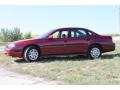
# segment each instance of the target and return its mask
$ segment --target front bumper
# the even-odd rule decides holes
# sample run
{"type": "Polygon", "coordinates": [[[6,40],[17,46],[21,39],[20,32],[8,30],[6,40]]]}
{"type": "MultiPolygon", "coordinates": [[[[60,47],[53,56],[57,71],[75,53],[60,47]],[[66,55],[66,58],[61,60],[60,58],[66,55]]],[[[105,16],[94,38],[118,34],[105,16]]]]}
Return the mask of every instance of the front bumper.
{"type": "Polygon", "coordinates": [[[7,48],[5,48],[4,53],[4,54],[8,56],[17,57],[21,58],[22,56],[22,52],[20,51],[7,48]]]}

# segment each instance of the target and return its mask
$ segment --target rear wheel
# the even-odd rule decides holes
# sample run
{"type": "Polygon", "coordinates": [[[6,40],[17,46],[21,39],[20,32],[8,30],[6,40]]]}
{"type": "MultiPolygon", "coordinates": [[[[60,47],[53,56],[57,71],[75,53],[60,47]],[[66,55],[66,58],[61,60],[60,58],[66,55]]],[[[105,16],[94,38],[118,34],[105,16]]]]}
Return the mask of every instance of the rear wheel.
{"type": "Polygon", "coordinates": [[[91,46],[88,52],[88,57],[92,59],[95,59],[100,57],[101,55],[101,48],[97,46],[91,46]]]}
{"type": "Polygon", "coordinates": [[[33,46],[29,46],[29,47],[25,49],[24,53],[24,57],[25,61],[29,62],[36,61],[37,61],[40,55],[39,56],[39,52],[37,48],[33,46]]]}

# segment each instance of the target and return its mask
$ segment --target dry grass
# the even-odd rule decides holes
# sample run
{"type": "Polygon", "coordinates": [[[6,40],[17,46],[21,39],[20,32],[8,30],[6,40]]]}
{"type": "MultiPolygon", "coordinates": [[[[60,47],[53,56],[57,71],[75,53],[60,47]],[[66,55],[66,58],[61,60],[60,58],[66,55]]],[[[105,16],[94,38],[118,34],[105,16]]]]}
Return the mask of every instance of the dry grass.
{"type": "Polygon", "coordinates": [[[28,74],[39,77],[48,79],[51,80],[59,81],[63,82],[59,84],[113,84],[120,84],[120,46],[120,42],[117,42],[117,44],[116,51],[104,54],[100,59],[93,60],[89,60],[86,58],[81,56],[67,57],[57,57],[45,58],[41,58],[38,62],[28,63],[27,63],[21,59],[13,58],[8,57],[2,54],[0,54],[0,64],[10,69],[11,70],[21,73],[28,74]]]}

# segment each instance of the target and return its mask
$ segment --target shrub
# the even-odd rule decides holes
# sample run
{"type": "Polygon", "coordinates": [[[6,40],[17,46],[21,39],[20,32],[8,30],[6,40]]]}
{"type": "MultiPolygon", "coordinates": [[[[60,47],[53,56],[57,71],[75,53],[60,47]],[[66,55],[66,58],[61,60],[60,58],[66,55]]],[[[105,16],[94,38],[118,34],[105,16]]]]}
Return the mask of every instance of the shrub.
{"type": "Polygon", "coordinates": [[[15,28],[12,30],[2,28],[0,34],[0,36],[3,42],[10,42],[22,39],[22,34],[19,28],[15,28]]]}
{"type": "Polygon", "coordinates": [[[27,32],[29,33],[25,33],[23,37],[24,39],[28,39],[32,38],[31,32],[27,32]]]}
{"type": "Polygon", "coordinates": [[[22,33],[19,28],[14,28],[14,29],[11,34],[12,35],[14,35],[10,37],[12,37],[11,40],[14,41],[22,39],[22,33]]]}
{"type": "Polygon", "coordinates": [[[1,32],[0,36],[2,41],[7,41],[8,31],[7,33],[8,30],[6,28],[6,30],[3,28],[2,27],[0,34],[1,32]]]}

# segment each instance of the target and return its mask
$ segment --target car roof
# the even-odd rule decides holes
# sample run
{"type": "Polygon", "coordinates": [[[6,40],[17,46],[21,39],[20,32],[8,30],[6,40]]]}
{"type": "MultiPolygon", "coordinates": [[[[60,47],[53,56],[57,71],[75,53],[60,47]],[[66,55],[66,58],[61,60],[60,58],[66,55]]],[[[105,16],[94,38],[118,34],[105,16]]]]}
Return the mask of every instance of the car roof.
{"type": "Polygon", "coordinates": [[[51,34],[57,31],[62,31],[67,29],[68,31],[72,29],[74,30],[78,29],[82,29],[83,30],[88,31],[97,35],[100,35],[86,28],[76,27],[64,27],[62,28],[53,29],[52,32],[48,33],[51,34]]]}
{"type": "Polygon", "coordinates": [[[86,28],[76,27],[66,27],[62,28],[54,29],[54,31],[61,31],[65,29],[72,30],[70,29],[76,30],[77,29],[81,29],[95,33],[95,32],[92,31],[86,28]]]}
{"type": "Polygon", "coordinates": [[[86,28],[76,27],[65,27],[56,29],[57,30],[68,29],[84,29],[86,28]]]}

